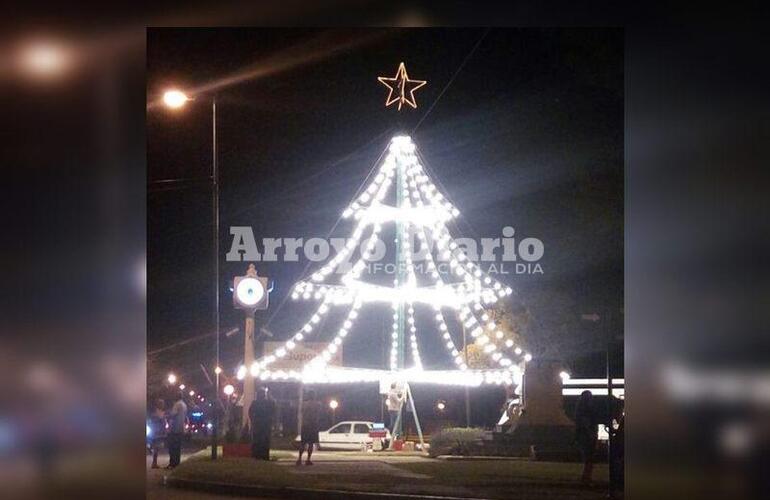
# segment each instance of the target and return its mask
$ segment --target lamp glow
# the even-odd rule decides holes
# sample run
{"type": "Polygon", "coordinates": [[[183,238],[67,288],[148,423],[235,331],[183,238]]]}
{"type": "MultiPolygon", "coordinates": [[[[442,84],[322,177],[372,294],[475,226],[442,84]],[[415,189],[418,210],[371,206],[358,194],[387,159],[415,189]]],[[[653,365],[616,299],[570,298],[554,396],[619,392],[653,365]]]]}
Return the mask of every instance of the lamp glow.
{"type": "Polygon", "coordinates": [[[52,78],[63,74],[67,68],[71,65],[72,59],[71,51],[59,43],[54,43],[47,41],[38,41],[22,47],[18,56],[18,63],[20,70],[32,77],[44,79],[52,78]]]}
{"type": "Polygon", "coordinates": [[[175,89],[167,90],[163,95],[163,102],[168,108],[175,109],[182,108],[180,107],[184,106],[189,99],[187,95],[183,92],[179,90],[175,89]]]}
{"type": "Polygon", "coordinates": [[[234,385],[228,384],[224,386],[223,391],[225,395],[229,396],[233,395],[235,390],[233,386],[234,385]]]}

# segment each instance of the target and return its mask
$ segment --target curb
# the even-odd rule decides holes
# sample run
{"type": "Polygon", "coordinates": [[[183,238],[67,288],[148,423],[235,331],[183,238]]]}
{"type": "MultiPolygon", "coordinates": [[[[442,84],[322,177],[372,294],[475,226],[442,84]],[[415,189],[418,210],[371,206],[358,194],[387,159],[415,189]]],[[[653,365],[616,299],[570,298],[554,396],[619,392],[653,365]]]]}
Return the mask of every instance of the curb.
{"type": "Polygon", "coordinates": [[[306,499],[341,500],[351,499],[364,500],[411,500],[420,499],[443,500],[487,500],[483,498],[454,497],[431,495],[400,494],[354,491],[350,490],[334,490],[302,488],[287,486],[279,487],[255,485],[241,485],[215,482],[197,481],[167,477],[164,484],[172,487],[211,493],[224,494],[236,496],[265,496],[279,498],[306,499]]]}
{"type": "Polygon", "coordinates": [[[530,462],[534,461],[529,457],[515,457],[493,456],[469,456],[447,455],[439,455],[434,459],[449,461],[507,461],[530,462]]]}

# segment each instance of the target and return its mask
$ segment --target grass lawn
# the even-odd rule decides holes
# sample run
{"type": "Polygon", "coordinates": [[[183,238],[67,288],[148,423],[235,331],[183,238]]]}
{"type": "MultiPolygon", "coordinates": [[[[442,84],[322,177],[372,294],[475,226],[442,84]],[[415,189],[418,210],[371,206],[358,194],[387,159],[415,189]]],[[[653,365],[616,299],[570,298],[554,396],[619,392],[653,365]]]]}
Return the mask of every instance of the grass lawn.
{"type": "MultiPolygon", "coordinates": [[[[272,462],[262,462],[247,458],[227,458],[213,462],[207,457],[201,456],[188,459],[172,472],[171,477],[186,480],[277,487],[293,487],[360,491],[495,498],[553,498],[598,499],[604,496],[607,473],[606,465],[596,465],[595,476],[599,484],[590,488],[582,487],[577,480],[580,474],[580,464],[512,461],[446,461],[427,459],[418,462],[392,464],[393,468],[381,467],[376,474],[347,474],[358,466],[356,462],[331,468],[318,461],[314,469],[303,468],[301,474],[294,472],[293,467],[272,462]],[[423,478],[406,478],[395,475],[402,471],[427,475],[423,478]],[[390,469],[394,475],[386,474],[390,469]]],[[[283,457],[284,452],[270,452],[283,457]]]]}

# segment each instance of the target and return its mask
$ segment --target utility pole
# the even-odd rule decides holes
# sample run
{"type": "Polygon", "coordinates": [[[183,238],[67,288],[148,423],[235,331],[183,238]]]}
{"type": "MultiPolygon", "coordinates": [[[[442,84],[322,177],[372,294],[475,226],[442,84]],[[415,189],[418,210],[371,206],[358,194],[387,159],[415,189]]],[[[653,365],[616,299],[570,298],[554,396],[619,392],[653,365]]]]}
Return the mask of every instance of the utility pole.
{"type": "MultiPolygon", "coordinates": [[[[465,408],[466,428],[470,427],[471,414],[470,411],[469,388],[466,384],[465,389],[465,408]]],[[[462,327],[463,343],[463,349],[466,367],[468,364],[467,337],[466,332],[466,328],[464,324],[465,323],[461,323],[462,327]]]]}
{"type": "MultiPolygon", "coordinates": [[[[396,225],[396,246],[397,284],[399,288],[403,286],[406,277],[405,268],[405,258],[403,252],[405,230],[403,222],[399,219],[396,225]]],[[[397,368],[399,371],[404,369],[405,365],[405,343],[404,339],[405,321],[405,309],[403,301],[398,303],[397,310],[397,343],[398,347],[397,356],[397,368]]],[[[402,161],[398,161],[396,168],[396,187],[397,207],[399,210],[403,207],[405,186],[405,167],[402,161]]],[[[396,422],[393,439],[402,435],[403,423],[403,412],[404,406],[402,403],[396,422]]]]}
{"type": "MultiPolygon", "coordinates": [[[[212,190],[213,240],[214,286],[214,315],[215,337],[215,350],[216,354],[215,367],[220,368],[220,345],[219,341],[220,325],[219,275],[219,194],[217,154],[217,119],[216,96],[212,96],[212,190]]],[[[214,418],[211,443],[212,443],[211,456],[212,460],[216,460],[218,453],[218,436],[220,424],[220,409],[219,404],[214,404],[214,418]]],[[[220,374],[216,373],[214,402],[219,403],[221,399],[220,390],[220,374]]]]}
{"type": "Polygon", "coordinates": [[[606,410],[607,412],[605,424],[608,433],[607,448],[609,473],[608,492],[608,497],[612,497],[614,493],[614,484],[615,466],[613,463],[613,440],[612,436],[613,430],[612,426],[614,407],[613,384],[611,366],[613,332],[611,308],[605,308],[602,316],[595,312],[590,314],[581,314],[581,320],[590,321],[595,323],[600,322],[600,334],[604,335],[604,339],[606,343],[606,359],[607,399],[606,410]]]}
{"type": "Polygon", "coordinates": [[[609,479],[608,486],[610,499],[612,497],[614,490],[613,482],[614,478],[613,450],[612,436],[613,432],[613,425],[612,427],[614,405],[613,404],[613,387],[611,365],[612,333],[610,310],[609,307],[606,311],[603,323],[605,331],[607,345],[606,352],[607,399],[607,423],[608,439],[607,444],[609,479]]]}

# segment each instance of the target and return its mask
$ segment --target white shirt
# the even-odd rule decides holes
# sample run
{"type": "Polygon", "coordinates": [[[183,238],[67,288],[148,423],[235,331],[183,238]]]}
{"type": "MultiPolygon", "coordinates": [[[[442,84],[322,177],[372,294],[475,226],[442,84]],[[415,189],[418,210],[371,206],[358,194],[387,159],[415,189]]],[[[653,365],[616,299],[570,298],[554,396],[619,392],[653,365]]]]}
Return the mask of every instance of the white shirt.
{"type": "Polygon", "coordinates": [[[389,411],[399,411],[403,403],[403,397],[399,396],[399,390],[391,390],[388,394],[386,401],[386,406],[389,411]]]}
{"type": "Polygon", "coordinates": [[[185,429],[184,428],[187,415],[187,406],[180,398],[173,406],[171,412],[171,422],[170,431],[174,433],[183,433],[185,429]]]}

